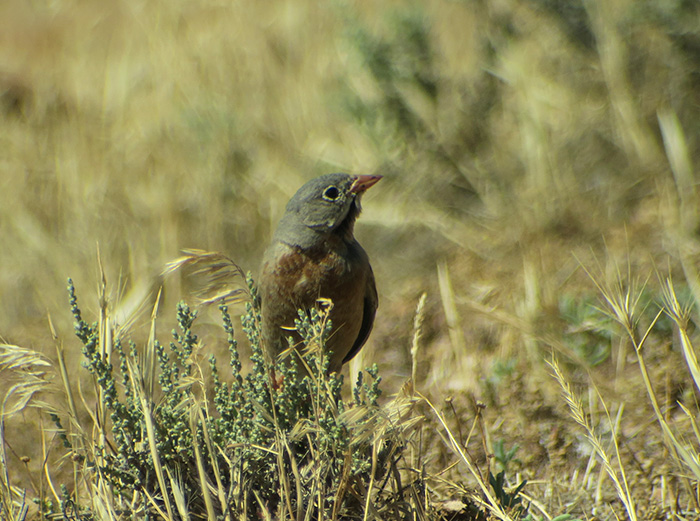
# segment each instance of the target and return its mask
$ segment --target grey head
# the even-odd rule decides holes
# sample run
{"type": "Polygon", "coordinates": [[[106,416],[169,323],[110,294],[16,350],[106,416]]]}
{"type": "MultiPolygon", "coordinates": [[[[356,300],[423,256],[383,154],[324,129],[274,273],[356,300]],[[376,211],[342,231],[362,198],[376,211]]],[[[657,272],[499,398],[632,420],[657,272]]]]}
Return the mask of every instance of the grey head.
{"type": "Polygon", "coordinates": [[[341,173],[335,173],[317,177],[304,184],[288,202],[285,213],[280,222],[274,236],[274,241],[305,249],[319,245],[332,236],[344,239],[349,242],[353,240],[354,223],[361,210],[360,200],[363,193],[383,177],[378,175],[352,175],[341,173]]]}

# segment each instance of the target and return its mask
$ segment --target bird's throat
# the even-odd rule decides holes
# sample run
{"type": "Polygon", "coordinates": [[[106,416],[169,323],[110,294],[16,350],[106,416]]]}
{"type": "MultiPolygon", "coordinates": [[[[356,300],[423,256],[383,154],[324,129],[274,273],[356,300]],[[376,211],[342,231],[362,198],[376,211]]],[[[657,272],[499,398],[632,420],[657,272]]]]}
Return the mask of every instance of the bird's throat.
{"type": "Polygon", "coordinates": [[[332,234],[348,242],[352,242],[354,239],[354,224],[360,213],[361,209],[359,205],[359,199],[356,199],[351,205],[347,215],[341,222],[332,232],[332,234]]]}

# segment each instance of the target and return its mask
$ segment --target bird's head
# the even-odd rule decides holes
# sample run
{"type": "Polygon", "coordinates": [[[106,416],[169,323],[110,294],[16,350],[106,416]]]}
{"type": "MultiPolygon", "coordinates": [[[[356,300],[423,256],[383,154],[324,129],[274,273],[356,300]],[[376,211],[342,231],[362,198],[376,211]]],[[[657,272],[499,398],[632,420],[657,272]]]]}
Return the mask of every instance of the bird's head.
{"type": "Polygon", "coordinates": [[[301,187],[291,199],[287,205],[285,213],[278,227],[276,239],[291,245],[306,248],[314,245],[313,243],[334,235],[350,240],[352,239],[354,223],[361,210],[360,200],[363,193],[381,179],[381,175],[353,175],[338,173],[324,175],[311,180],[301,187]]]}

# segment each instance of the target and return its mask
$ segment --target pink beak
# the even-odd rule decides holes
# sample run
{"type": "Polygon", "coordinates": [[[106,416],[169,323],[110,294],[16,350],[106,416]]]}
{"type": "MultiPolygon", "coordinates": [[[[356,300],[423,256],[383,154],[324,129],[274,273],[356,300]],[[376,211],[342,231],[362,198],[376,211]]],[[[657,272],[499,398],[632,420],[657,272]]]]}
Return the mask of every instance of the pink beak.
{"type": "Polygon", "coordinates": [[[359,194],[365,191],[381,180],[383,176],[379,175],[358,175],[360,176],[355,176],[355,180],[352,185],[350,189],[351,193],[359,194]]]}

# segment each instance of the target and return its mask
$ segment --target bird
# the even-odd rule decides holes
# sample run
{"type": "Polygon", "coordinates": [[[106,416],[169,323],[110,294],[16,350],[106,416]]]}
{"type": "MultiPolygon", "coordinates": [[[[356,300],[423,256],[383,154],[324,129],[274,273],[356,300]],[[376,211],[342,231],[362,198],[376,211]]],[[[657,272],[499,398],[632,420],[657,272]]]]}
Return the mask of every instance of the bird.
{"type": "Polygon", "coordinates": [[[299,317],[298,310],[308,311],[318,305],[319,299],[330,299],[333,303],[328,314],[333,326],[324,347],[324,353],[330,352],[328,373],[339,373],[343,365],[354,357],[367,341],[373,326],[378,305],[378,296],[373,271],[367,254],[354,236],[354,224],[361,211],[361,199],[365,191],[382,179],[382,175],[353,175],[342,173],[333,173],[314,178],[302,186],[289,201],[263,258],[258,289],[260,300],[262,345],[274,362],[289,348],[288,337],[292,337],[296,345],[301,343],[301,336],[294,329],[294,321],[299,317]]]}

